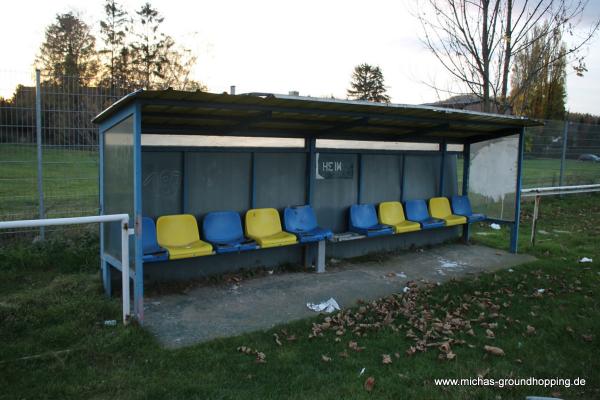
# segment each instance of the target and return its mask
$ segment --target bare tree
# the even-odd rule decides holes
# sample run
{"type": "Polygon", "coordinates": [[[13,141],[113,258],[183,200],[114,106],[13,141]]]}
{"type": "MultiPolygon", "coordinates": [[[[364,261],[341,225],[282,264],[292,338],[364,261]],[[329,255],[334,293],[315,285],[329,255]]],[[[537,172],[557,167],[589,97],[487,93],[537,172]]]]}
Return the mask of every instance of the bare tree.
{"type": "MultiPolygon", "coordinates": [[[[548,59],[538,67],[542,69],[556,62],[567,60],[573,64],[577,73],[582,74],[586,67],[578,51],[588,43],[598,30],[600,22],[597,18],[585,30],[582,26],[581,19],[588,4],[588,0],[417,0],[419,5],[416,15],[422,26],[423,34],[422,41],[443,66],[461,85],[461,90],[477,95],[483,102],[484,111],[490,111],[492,102],[496,102],[501,113],[510,105],[509,90],[510,74],[513,64],[514,57],[549,37],[555,31],[568,33],[573,39],[566,51],[557,53],[557,57],[548,59]],[[537,25],[539,35],[532,34],[537,25]]],[[[540,70],[533,70],[531,77],[524,77],[521,82],[529,82],[540,70]]],[[[520,90],[527,90],[527,85],[521,85],[520,90]]]]}

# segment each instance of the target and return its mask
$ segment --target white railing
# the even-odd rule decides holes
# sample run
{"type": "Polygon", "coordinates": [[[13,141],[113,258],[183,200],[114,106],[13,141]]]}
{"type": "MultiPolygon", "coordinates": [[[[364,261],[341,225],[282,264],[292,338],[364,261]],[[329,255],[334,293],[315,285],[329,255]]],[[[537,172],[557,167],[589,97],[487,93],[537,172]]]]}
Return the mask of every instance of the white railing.
{"type": "Polygon", "coordinates": [[[534,246],[535,244],[537,228],[537,223],[539,216],[539,212],[542,196],[562,195],[571,194],[583,193],[600,192],[600,184],[591,184],[589,185],[563,186],[553,187],[546,187],[523,189],[521,191],[521,198],[531,197],[535,198],[532,222],[532,226],[530,240],[531,245],[534,246]]]}
{"type": "Polygon", "coordinates": [[[129,255],[129,236],[134,233],[133,229],[129,229],[129,214],[111,214],[113,215],[93,216],[66,218],[43,219],[35,220],[0,221],[0,229],[26,228],[65,225],[113,222],[121,222],[121,261],[122,283],[122,295],[123,323],[128,324],[130,313],[130,297],[129,282],[130,278],[129,255]]]}
{"type": "Polygon", "coordinates": [[[556,195],[567,194],[584,193],[595,192],[600,191],[600,184],[592,184],[588,185],[564,186],[553,187],[549,187],[531,188],[521,190],[521,197],[532,197],[541,196],[556,195]]]}

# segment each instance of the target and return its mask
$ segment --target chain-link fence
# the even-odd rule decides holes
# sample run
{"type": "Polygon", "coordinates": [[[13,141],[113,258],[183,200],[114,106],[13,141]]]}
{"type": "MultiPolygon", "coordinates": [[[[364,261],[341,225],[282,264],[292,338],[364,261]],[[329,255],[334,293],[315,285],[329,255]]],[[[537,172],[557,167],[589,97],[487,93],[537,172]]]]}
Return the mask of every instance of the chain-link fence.
{"type": "MultiPolygon", "coordinates": [[[[91,123],[92,118],[123,94],[115,90],[81,85],[76,77],[53,78],[42,73],[25,74],[0,72],[0,82],[13,87],[0,87],[0,177],[0,220],[11,220],[89,215],[98,215],[98,128],[91,123]]],[[[3,231],[2,236],[12,233],[3,231]]]]}
{"type": "Polygon", "coordinates": [[[600,184],[600,125],[548,120],[543,126],[527,129],[525,143],[523,182],[523,188],[593,184],[600,184]]]}
{"type": "MultiPolygon", "coordinates": [[[[57,77],[40,74],[38,84],[35,73],[0,72],[0,220],[14,220],[47,217],[94,215],[98,213],[98,129],[91,122],[93,117],[123,95],[126,91],[81,85],[76,77],[57,77]]],[[[546,121],[544,126],[527,130],[526,137],[523,182],[524,188],[551,186],[600,183],[600,145],[600,125],[546,121]]],[[[0,239],[8,233],[1,232],[0,239]]]]}

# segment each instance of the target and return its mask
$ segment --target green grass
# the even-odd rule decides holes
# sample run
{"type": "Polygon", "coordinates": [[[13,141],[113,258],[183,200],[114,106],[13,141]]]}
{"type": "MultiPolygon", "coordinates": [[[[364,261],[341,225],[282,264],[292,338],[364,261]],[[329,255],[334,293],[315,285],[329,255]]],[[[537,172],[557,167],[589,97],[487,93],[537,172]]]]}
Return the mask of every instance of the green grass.
{"type": "MultiPolygon", "coordinates": [[[[98,209],[98,155],[96,151],[73,150],[68,149],[47,147],[43,151],[43,184],[46,214],[49,217],[57,217],[96,214],[98,209]]],[[[0,215],[14,217],[10,219],[38,218],[37,163],[37,151],[35,145],[0,145],[0,215]]]]}
{"type": "MultiPolygon", "coordinates": [[[[600,249],[596,241],[600,234],[600,198],[596,196],[572,196],[543,200],[539,230],[544,231],[534,249],[527,246],[532,203],[524,204],[521,249],[538,256],[537,261],[507,271],[456,281],[416,292],[414,316],[426,310],[441,318],[467,301],[472,306],[461,315],[465,318],[475,318],[483,311],[487,322],[497,321],[496,339],[487,339],[479,323],[472,322],[476,337],[456,331],[455,338],[467,340],[465,344],[451,346],[457,358],[450,361],[439,361],[436,347],[407,357],[405,352],[415,342],[405,335],[411,322],[405,317],[394,314],[393,326],[387,325],[358,337],[348,328],[337,343],[335,331],[327,330],[322,337],[308,338],[313,323],[322,323],[325,317],[316,317],[269,330],[173,350],[162,349],[148,332],[138,326],[104,327],[103,320],[119,318],[120,306],[118,299],[103,298],[98,272],[97,247],[94,237],[0,249],[0,358],[0,399],[78,399],[82,398],[107,399],[281,399],[383,398],[388,399],[523,399],[527,395],[547,395],[559,391],[561,398],[600,399],[600,249]],[[468,387],[435,387],[433,378],[474,377],[485,371],[488,378],[537,377],[586,378],[587,384],[582,387],[560,388],[526,387],[500,388],[468,387]],[[238,346],[249,346],[266,354],[266,363],[255,363],[255,357],[235,351],[238,346]],[[482,348],[486,343],[501,347],[507,354],[503,357],[488,356],[482,348]],[[273,333],[296,336],[297,340],[275,344],[273,333]],[[482,299],[501,306],[498,317],[493,317],[482,299]],[[377,380],[371,393],[362,386],[369,375],[377,380]],[[356,340],[365,350],[357,353],[348,348],[349,340],[356,340]],[[392,354],[393,364],[382,365],[382,354],[392,354]],[[593,264],[580,264],[576,261],[583,256],[594,258],[593,264]],[[535,335],[526,335],[527,324],[536,328],[535,335]],[[545,288],[544,295],[533,297],[538,288],[545,288]],[[322,354],[331,357],[331,362],[322,362],[322,354]],[[581,337],[589,334],[593,335],[590,343],[581,337]],[[358,377],[361,368],[366,368],[365,375],[358,377]],[[346,358],[339,355],[344,350],[349,354],[346,358]],[[43,355],[37,358],[21,359],[33,355],[43,355]]],[[[474,240],[491,246],[506,247],[508,233],[479,226],[474,231],[474,240]]],[[[362,322],[382,322],[385,313],[379,314],[369,307],[362,322]]],[[[391,297],[378,303],[397,313],[391,297]]],[[[356,308],[344,315],[354,315],[356,308]]]]}

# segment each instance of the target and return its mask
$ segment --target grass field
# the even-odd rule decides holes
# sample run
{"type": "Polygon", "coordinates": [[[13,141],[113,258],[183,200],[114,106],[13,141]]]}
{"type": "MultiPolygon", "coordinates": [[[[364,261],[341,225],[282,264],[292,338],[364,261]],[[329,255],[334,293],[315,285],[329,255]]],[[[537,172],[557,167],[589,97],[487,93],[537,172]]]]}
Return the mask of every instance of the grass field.
{"type": "MultiPolygon", "coordinates": [[[[45,148],[43,152],[43,172],[46,214],[50,217],[56,217],[95,214],[98,208],[98,155],[96,151],[87,151],[51,148],[45,148]]],[[[35,146],[15,145],[0,145],[0,216],[7,219],[19,219],[38,218],[37,174],[36,151],[35,146]]],[[[523,187],[558,186],[560,164],[560,160],[542,159],[524,159],[523,187]]],[[[565,176],[565,184],[577,184],[600,183],[600,163],[582,162],[574,160],[567,160],[565,176]]],[[[462,181],[462,160],[458,161],[458,180],[462,181]]]]}
{"type": "MultiPolygon", "coordinates": [[[[96,214],[98,209],[98,154],[96,150],[91,151],[75,150],[59,148],[44,148],[43,155],[43,173],[45,208],[48,217],[57,217],[96,214]]],[[[37,168],[36,147],[21,145],[0,145],[0,217],[13,219],[38,218],[37,168]]]]}
{"type": "MultiPolygon", "coordinates": [[[[323,326],[324,317],[316,317],[269,330],[202,344],[178,350],[163,350],[151,335],[139,326],[104,326],[103,320],[119,318],[120,306],[118,299],[104,299],[99,278],[96,239],[92,236],[63,241],[0,249],[0,388],[0,399],[166,399],[293,399],[372,398],[395,399],[524,399],[526,395],[554,395],[567,399],[600,399],[600,246],[600,196],[583,195],[543,200],[537,247],[532,249],[527,246],[532,204],[524,204],[521,249],[538,256],[538,261],[505,271],[424,288],[345,312],[345,318],[360,315],[373,329],[358,337],[347,328],[341,336],[323,326]],[[471,321],[473,336],[460,329],[448,328],[453,358],[436,346],[407,356],[407,352],[415,343],[410,332],[422,333],[414,327],[426,314],[448,321],[448,315],[471,321]],[[585,378],[586,386],[556,387],[435,387],[434,378],[475,378],[479,375],[488,378],[585,378]],[[266,363],[257,363],[255,355],[236,351],[242,345],[264,353],[266,363]],[[485,344],[501,348],[506,355],[497,357],[484,351],[485,344]],[[315,323],[323,330],[323,336],[309,338],[315,323]],[[370,393],[364,386],[368,376],[376,381],[370,393]],[[594,259],[592,264],[577,263],[583,255],[594,259]],[[495,332],[495,339],[486,338],[486,328],[495,332]],[[383,364],[384,354],[390,355],[391,363],[383,364]],[[283,345],[276,344],[273,334],[278,334],[283,345]],[[356,340],[359,352],[348,346],[356,340]],[[412,311],[402,316],[406,306],[412,311]]],[[[506,248],[509,233],[478,226],[472,237],[479,243],[506,248]]]]}

